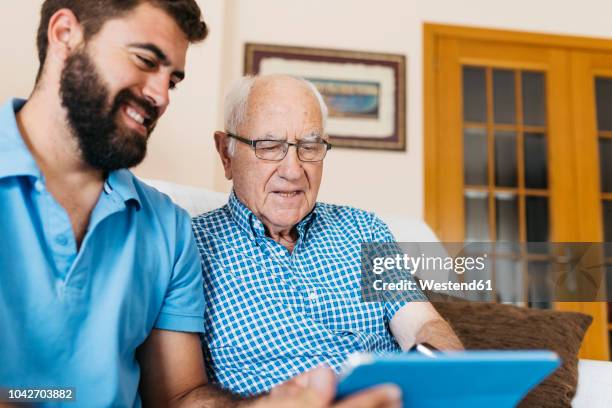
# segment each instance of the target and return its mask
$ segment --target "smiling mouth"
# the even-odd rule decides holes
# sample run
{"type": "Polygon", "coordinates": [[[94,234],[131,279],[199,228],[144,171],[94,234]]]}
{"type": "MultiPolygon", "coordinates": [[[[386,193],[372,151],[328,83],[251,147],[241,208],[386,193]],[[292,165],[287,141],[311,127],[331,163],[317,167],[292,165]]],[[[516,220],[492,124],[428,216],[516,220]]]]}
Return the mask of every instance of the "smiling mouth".
{"type": "Polygon", "coordinates": [[[146,133],[149,129],[153,122],[153,120],[148,117],[145,113],[137,109],[133,106],[127,103],[123,109],[123,110],[126,115],[142,129],[139,129],[146,133]]]}
{"type": "Polygon", "coordinates": [[[302,191],[301,190],[298,190],[294,191],[276,191],[275,194],[285,198],[289,198],[297,196],[297,195],[302,193],[302,191]]]}

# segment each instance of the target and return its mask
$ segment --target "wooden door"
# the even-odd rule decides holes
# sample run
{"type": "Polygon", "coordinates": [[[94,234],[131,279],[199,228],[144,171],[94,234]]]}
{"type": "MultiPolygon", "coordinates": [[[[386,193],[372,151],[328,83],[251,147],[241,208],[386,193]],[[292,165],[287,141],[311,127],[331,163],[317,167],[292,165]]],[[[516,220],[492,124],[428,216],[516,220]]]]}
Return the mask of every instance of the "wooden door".
{"type": "MultiPolygon", "coordinates": [[[[591,56],[588,62],[571,49],[577,41],[563,43],[563,38],[528,34],[441,26],[427,26],[425,38],[425,83],[426,219],[442,240],[454,242],[468,241],[549,242],[597,242],[602,240],[603,223],[602,210],[612,199],[599,189],[599,177],[593,177],[599,170],[597,137],[606,141],[598,144],[607,149],[608,134],[597,129],[592,113],[596,110],[592,77],[576,70],[580,67],[595,63],[591,56]],[[589,106],[579,99],[592,99],[589,106]],[[578,96],[576,88],[580,88],[584,95],[578,96]],[[585,143],[578,138],[590,138],[585,143]]],[[[544,302],[552,265],[544,258],[521,247],[509,259],[495,259],[493,271],[501,289],[495,295],[495,300],[535,307],[553,307],[560,310],[575,310],[592,314],[594,322],[585,339],[581,358],[609,359],[607,312],[604,302],[567,303],[544,302]],[[501,284],[504,276],[510,276],[518,283],[512,290],[501,284]]],[[[609,116],[612,121],[612,100],[609,116]]]]}

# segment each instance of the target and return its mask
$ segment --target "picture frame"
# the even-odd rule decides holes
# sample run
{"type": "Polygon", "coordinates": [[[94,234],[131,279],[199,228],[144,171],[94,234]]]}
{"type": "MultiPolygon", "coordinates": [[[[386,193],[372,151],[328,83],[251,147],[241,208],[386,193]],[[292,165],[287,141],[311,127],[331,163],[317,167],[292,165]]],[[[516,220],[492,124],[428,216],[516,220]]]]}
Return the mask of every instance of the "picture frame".
{"type": "Polygon", "coordinates": [[[328,107],[329,115],[326,125],[326,130],[334,147],[392,150],[406,150],[406,93],[405,89],[406,67],[405,55],[318,48],[299,47],[253,43],[247,43],[245,47],[244,62],[244,73],[249,75],[278,73],[299,76],[311,81],[321,93],[328,107]]]}

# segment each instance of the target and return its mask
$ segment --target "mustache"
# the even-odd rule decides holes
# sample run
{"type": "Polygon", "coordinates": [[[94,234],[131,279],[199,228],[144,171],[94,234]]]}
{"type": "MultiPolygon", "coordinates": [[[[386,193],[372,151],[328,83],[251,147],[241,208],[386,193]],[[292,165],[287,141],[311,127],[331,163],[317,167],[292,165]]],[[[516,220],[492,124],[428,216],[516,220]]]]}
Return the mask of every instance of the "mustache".
{"type": "Polygon", "coordinates": [[[146,115],[145,122],[146,127],[148,128],[157,121],[160,115],[160,111],[159,108],[152,104],[146,99],[139,97],[129,90],[125,89],[118,93],[115,99],[112,110],[111,110],[113,114],[117,113],[121,106],[129,102],[137,105],[142,108],[146,115]]]}

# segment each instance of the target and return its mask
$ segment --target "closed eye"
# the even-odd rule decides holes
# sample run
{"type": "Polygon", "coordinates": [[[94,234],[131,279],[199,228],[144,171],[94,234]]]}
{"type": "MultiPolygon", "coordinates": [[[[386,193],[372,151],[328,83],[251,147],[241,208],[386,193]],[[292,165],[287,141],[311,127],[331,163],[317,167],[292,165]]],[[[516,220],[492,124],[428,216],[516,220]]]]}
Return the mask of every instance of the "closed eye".
{"type": "Polygon", "coordinates": [[[146,68],[150,69],[154,69],[157,65],[155,62],[148,58],[144,57],[140,55],[136,55],[137,59],[143,64],[144,64],[146,68]]]}
{"type": "Polygon", "coordinates": [[[318,143],[302,143],[297,145],[302,149],[306,151],[313,151],[318,149],[318,143]]]}

